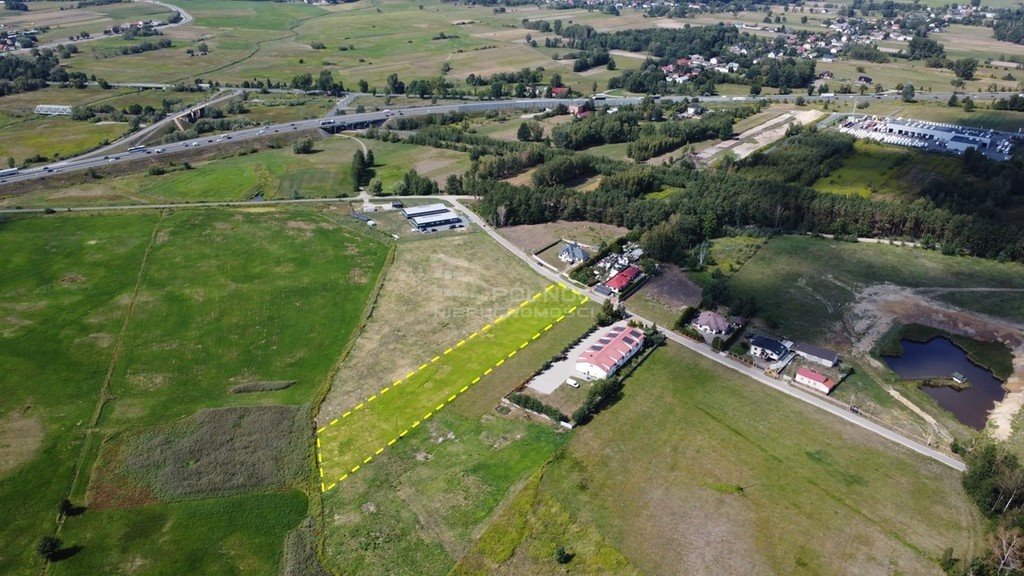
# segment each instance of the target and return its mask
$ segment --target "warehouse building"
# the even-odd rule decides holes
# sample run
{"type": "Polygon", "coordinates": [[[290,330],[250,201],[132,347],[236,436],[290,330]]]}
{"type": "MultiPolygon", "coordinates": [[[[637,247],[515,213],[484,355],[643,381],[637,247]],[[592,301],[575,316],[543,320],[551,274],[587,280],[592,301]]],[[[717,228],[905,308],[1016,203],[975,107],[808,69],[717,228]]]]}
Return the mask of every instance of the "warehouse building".
{"type": "Polygon", "coordinates": [[[402,215],[408,219],[413,219],[419,217],[435,215],[450,211],[449,207],[442,203],[436,203],[420,206],[409,207],[402,209],[402,215]]]}
{"type": "Polygon", "coordinates": [[[611,376],[643,348],[645,336],[642,330],[622,325],[618,325],[611,329],[595,343],[582,352],[576,362],[576,370],[592,378],[604,379],[611,376]]]}
{"type": "Polygon", "coordinates": [[[452,229],[466,226],[460,215],[453,211],[446,209],[444,211],[427,215],[412,217],[411,220],[415,228],[421,232],[436,231],[440,229],[452,229]]]}

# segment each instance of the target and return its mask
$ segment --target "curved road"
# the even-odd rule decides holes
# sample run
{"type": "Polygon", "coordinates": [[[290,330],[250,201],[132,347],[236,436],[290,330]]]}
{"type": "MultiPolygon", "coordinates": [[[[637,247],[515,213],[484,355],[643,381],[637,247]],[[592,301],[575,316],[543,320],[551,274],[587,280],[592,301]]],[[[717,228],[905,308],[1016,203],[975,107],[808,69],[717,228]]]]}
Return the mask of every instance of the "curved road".
{"type": "MultiPolygon", "coordinates": [[[[111,38],[115,36],[101,34],[92,35],[87,38],[79,38],[75,40],[71,40],[67,39],[38,45],[31,48],[23,48],[13,51],[14,53],[27,52],[33,49],[54,48],[59,45],[80,44],[106,38],[111,38]]],[[[194,21],[193,17],[183,9],[168,3],[157,0],[132,0],[136,2],[142,2],[159,5],[172,11],[179,13],[183,17],[179,22],[166,24],[159,27],[161,29],[172,28],[189,24],[194,21]]]]}

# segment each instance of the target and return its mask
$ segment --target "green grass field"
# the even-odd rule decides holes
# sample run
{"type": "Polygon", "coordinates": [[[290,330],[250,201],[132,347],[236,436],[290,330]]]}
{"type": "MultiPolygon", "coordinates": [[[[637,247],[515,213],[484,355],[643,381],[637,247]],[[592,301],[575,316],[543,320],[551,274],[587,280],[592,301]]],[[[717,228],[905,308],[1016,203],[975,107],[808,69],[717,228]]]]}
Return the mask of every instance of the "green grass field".
{"type": "Polygon", "coordinates": [[[386,245],[351,229],[340,210],[264,209],[132,213],[128,215],[70,215],[16,219],[0,224],[0,236],[13,253],[0,264],[2,329],[0,429],[16,442],[1,445],[0,502],[18,502],[18,510],[0,530],[6,548],[0,555],[0,574],[26,574],[42,567],[34,548],[43,535],[53,533],[58,501],[67,495],[88,510],[64,523],[64,545],[83,549],[59,564],[60,573],[176,573],[185,562],[203,574],[276,573],[284,536],[306,512],[305,496],[297,493],[249,494],[184,503],[151,502],[144,510],[102,507],[90,510],[90,472],[103,444],[125,430],[146,431],[210,407],[261,404],[305,405],[315,397],[361,318],[388,251],[386,245]],[[232,385],[268,380],[295,380],[289,388],[273,392],[230,394],[232,385]]]}
{"type": "Polygon", "coordinates": [[[53,564],[50,572],[54,574],[146,574],[171,576],[181,574],[183,565],[204,574],[278,574],[285,534],[296,526],[307,513],[307,498],[300,491],[210,499],[89,513],[67,524],[63,539],[81,547],[81,551],[67,560],[53,564]]]}
{"type": "Polygon", "coordinates": [[[531,344],[585,303],[578,294],[556,285],[550,286],[443,351],[438,349],[431,359],[395,382],[382,382],[379,391],[341,413],[318,430],[317,442],[320,452],[323,488],[327,491],[399,441],[453,401],[531,344]]]}
{"type": "Polygon", "coordinates": [[[956,472],[752,382],[674,345],[656,352],[627,381],[623,399],[574,434],[567,446],[496,520],[492,521],[456,570],[455,574],[519,574],[562,573],[554,558],[556,546],[576,555],[568,566],[570,573],[675,574],[682,565],[691,573],[771,573],[804,574],[847,573],[852,565],[868,573],[935,574],[937,557],[949,545],[960,555],[977,549],[983,526],[972,503],[964,497],[956,472]]]}
{"type": "MultiPolygon", "coordinates": [[[[461,81],[470,73],[488,75],[501,70],[542,67],[562,74],[566,82],[581,92],[590,93],[595,81],[602,90],[615,73],[602,69],[574,74],[571,61],[551,59],[556,50],[529,47],[524,40],[529,31],[518,26],[522,18],[558,18],[591,25],[602,31],[644,25],[641,13],[625,12],[620,18],[581,10],[550,11],[521,6],[496,15],[490,7],[455,5],[434,0],[420,4],[390,0],[323,7],[300,4],[240,4],[226,0],[203,1],[189,0],[180,5],[197,19],[192,25],[167,31],[165,35],[176,43],[173,48],[128,56],[113,55],[122,40],[106,39],[90,43],[84,52],[67,63],[71,69],[85,71],[111,81],[185,81],[196,77],[231,82],[268,78],[287,82],[297,74],[308,72],[315,76],[323,69],[331,70],[349,86],[363,78],[380,89],[389,74],[396,73],[405,80],[437,76],[446,61],[452,68],[450,76],[461,81]],[[211,49],[208,55],[191,57],[184,51],[197,46],[201,38],[211,49]],[[323,41],[326,49],[314,50],[310,44],[323,41]],[[447,38],[435,38],[443,31],[447,38]]],[[[641,60],[621,58],[619,69],[637,66],[641,60]]]]}
{"type": "MultiPolygon", "coordinates": [[[[742,296],[753,295],[758,301],[760,315],[772,315],[777,319],[780,329],[789,337],[812,340],[826,338],[855,296],[855,291],[870,285],[886,282],[910,288],[944,286],[963,288],[976,287],[1018,288],[1024,284],[1024,267],[975,258],[946,256],[936,252],[882,244],[849,243],[797,236],[784,236],[771,239],[729,281],[742,296]]],[[[937,296],[938,300],[949,301],[970,310],[1018,320],[1024,319],[1024,305],[1019,298],[996,297],[991,294],[955,291],[937,296]]]]}

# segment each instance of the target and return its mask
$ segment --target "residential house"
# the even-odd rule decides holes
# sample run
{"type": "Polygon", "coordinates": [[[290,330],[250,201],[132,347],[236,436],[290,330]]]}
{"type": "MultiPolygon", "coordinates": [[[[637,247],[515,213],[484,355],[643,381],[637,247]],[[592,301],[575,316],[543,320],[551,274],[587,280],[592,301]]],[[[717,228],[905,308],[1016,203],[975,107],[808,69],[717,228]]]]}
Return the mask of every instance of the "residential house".
{"type": "Polygon", "coordinates": [[[794,380],[798,383],[802,384],[822,393],[827,395],[836,387],[837,383],[823,375],[805,367],[799,367],[794,380]]]}
{"type": "Polygon", "coordinates": [[[559,258],[561,261],[573,264],[587,260],[589,256],[577,243],[569,243],[560,250],[559,258]]]}
{"type": "Polygon", "coordinates": [[[604,285],[615,294],[620,294],[641,275],[641,270],[635,266],[630,265],[607,280],[604,285]]]}
{"type": "Polygon", "coordinates": [[[697,329],[705,334],[718,335],[723,335],[728,334],[731,330],[731,326],[729,322],[726,318],[714,311],[702,311],[694,323],[697,329]]]}
{"type": "Polygon", "coordinates": [[[750,340],[750,355],[774,362],[780,360],[789,352],[789,348],[784,344],[774,339],[759,335],[755,335],[750,340]]]}

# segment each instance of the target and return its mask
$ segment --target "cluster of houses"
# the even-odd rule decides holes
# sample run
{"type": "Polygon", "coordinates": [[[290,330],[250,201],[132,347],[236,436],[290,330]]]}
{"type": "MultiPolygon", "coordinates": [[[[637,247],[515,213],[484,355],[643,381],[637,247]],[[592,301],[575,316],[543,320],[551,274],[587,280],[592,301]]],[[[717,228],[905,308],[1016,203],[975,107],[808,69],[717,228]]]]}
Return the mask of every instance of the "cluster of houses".
{"type": "Polygon", "coordinates": [[[607,297],[624,293],[627,289],[637,284],[644,276],[643,272],[636,264],[643,256],[644,252],[637,242],[630,242],[624,245],[621,253],[610,253],[594,264],[594,270],[602,280],[595,288],[595,292],[607,297]]]}
{"type": "MultiPolygon", "coordinates": [[[[831,350],[808,343],[780,340],[759,334],[749,337],[749,354],[759,362],[768,363],[768,369],[774,372],[781,372],[794,358],[801,358],[808,364],[815,364],[824,368],[835,368],[840,362],[838,354],[831,350]]],[[[743,319],[729,319],[715,311],[704,310],[692,322],[693,328],[705,335],[726,338],[742,327],[743,319]]],[[[798,383],[827,395],[836,387],[837,382],[827,375],[807,366],[798,366],[793,379],[798,383]]]]}
{"type": "MultiPolygon", "coordinates": [[[[7,31],[4,24],[0,24],[0,53],[35,47],[38,43],[38,35],[48,31],[48,28],[7,31]]],[[[103,34],[108,36],[122,33],[132,30],[141,30],[145,28],[155,28],[167,25],[167,21],[152,20],[146,21],[140,20],[136,22],[129,22],[110,26],[104,30],[103,34]]],[[[73,40],[78,39],[77,35],[68,37],[73,40]]]]}
{"type": "MultiPolygon", "coordinates": [[[[725,58],[713,57],[706,59],[701,54],[694,54],[689,56],[680,58],[673,63],[661,67],[668,81],[676,83],[685,83],[698,77],[708,68],[723,73],[737,73],[740,67],[737,62],[728,62],[725,58]]],[[[734,47],[738,53],[746,54],[748,50],[744,48],[734,47]]]]}

